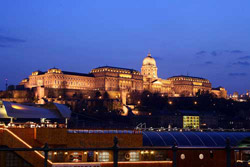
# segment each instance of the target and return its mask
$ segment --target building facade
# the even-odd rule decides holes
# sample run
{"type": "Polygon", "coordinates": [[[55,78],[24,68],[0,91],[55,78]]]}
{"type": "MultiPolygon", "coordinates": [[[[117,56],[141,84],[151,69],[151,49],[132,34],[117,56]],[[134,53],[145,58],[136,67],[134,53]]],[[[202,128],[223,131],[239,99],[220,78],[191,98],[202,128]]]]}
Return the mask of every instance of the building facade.
{"type": "MultiPolygon", "coordinates": [[[[155,59],[149,54],[144,58],[141,69],[141,72],[137,71],[137,70],[124,68],[107,66],[98,67],[91,70],[90,73],[79,73],[64,71],[60,69],[56,68],[52,68],[45,72],[39,71],[32,72],[29,78],[24,79],[20,84],[27,88],[37,88],[38,92],[38,96],[41,98],[47,94],[43,89],[50,88],[55,89],[78,90],[95,91],[99,91],[116,92],[115,96],[119,95],[120,98],[122,98],[121,92],[126,92],[137,91],[142,92],[143,90],[147,90],[152,92],[156,92],[167,95],[173,97],[178,97],[182,96],[189,97],[195,96],[198,91],[204,91],[213,92],[211,84],[209,80],[203,78],[179,75],[180,76],[174,76],[167,79],[159,78],[157,74],[158,70],[155,59]]],[[[215,94],[219,97],[224,97],[226,93],[225,89],[222,88],[218,90],[214,90],[215,94]]]]}

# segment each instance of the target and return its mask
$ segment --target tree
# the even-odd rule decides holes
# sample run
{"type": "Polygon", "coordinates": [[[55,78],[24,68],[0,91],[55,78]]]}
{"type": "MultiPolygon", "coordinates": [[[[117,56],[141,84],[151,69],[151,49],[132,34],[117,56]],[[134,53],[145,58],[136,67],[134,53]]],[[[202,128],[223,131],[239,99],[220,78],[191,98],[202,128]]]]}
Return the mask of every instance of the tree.
{"type": "Polygon", "coordinates": [[[56,96],[54,89],[50,88],[49,87],[47,97],[50,98],[55,98],[56,96]]]}
{"type": "Polygon", "coordinates": [[[109,94],[106,90],[103,95],[103,99],[107,100],[110,99],[109,94]]]}
{"type": "Polygon", "coordinates": [[[99,99],[101,96],[101,92],[99,90],[95,92],[95,99],[99,99]]]}

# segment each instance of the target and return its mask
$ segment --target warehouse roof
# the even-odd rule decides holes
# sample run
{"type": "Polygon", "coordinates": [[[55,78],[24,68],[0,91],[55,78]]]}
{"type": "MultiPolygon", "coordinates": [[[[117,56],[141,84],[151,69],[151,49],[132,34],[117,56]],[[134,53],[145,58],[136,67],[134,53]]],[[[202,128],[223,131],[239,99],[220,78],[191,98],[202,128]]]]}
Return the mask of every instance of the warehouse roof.
{"type": "Polygon", "coordinates": [[[53,104],[55,107],[53,109],[49,109],[40,107],[30,106],[16,103],[4,101],[0,101],[0,118],[11,118],[11,117],[15,118],[32,119],[41,118],[58,119],[69,118],[71,114],[71,110],[69,108],[62,104],[54,103],[53,104]]]}
{"type": "Polygon", "coordinates": [[[186,132],[162,132],[148,131],[144,131],[143,133],[142,131],[143,137],[143,145],[146,146],[172,146],[176,143],[178,147],[225,147],[226,145],[226,139],[228,138],[230,141],[231,146],[238,146],[244,139],[249,138],[250,138],[250,132],[190,132],[192,131],[186,132]]]}

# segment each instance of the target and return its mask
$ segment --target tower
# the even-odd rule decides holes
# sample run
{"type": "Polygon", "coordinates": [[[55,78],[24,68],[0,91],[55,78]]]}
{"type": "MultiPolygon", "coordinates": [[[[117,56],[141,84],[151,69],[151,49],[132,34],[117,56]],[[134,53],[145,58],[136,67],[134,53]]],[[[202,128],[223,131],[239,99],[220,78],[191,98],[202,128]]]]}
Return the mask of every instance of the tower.
{"type": "Polygon", "coordinates": [[[157,68],[155,59],[152,57],[150,53],[149,52],[146,58],[144,58],[141,69],[141,73],[144,77],[149,78],[156,79],[158,78],[157,73],[157,68]]]}

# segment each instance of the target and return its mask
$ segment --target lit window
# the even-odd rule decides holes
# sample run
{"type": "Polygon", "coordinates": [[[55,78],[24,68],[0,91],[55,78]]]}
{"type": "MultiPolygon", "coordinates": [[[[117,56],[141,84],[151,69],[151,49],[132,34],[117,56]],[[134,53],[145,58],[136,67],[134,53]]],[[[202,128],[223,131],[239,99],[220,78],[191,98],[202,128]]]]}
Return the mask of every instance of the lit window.
{"type": "Polygon", "coordinates": [[[129,153],[130,157],[129,161],[139,161],[139,152],[131,152],[129,153]]]}
{"type": "Polygon", "coordinates": [[[108,162],[109,160],[109,152],[100,152],[98,155],[98,161],[101,162],[108,162]]]}

